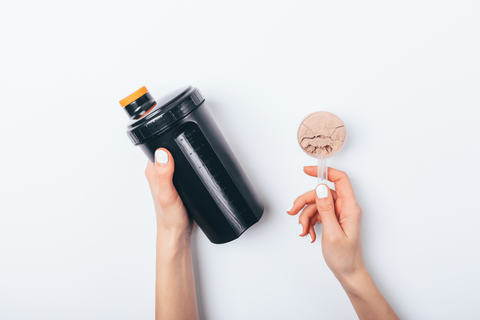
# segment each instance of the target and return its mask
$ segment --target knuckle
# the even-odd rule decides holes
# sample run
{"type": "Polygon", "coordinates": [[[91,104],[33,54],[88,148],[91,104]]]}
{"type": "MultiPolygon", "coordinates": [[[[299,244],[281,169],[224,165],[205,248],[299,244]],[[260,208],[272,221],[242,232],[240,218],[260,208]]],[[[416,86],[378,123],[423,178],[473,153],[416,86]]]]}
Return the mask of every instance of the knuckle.
{"type": "Polygon", "coordinates": [[[168,193],[157,189],[156,194],[156,198],[160,207],[166,207],[170,205],[171,205],[172,199],[171,195],[167,194],[168,193]]]}
{"type": "Polygon", "coordinates": [[[349,180],[348,174],[344,171],[339,170],[335,169],[336,170],[336,174],[338,178],[337,180],[341,181],[348,180],[349,180]]]}
{"type": "Polygon", "coordinates": [[[145,176],[147,180],[147,181],[151,182],[154,177],[154,173],[151,169],[147,167],[145,170],[145,176]]]}
{"type": "Polygon", "coordinates": [[[340,240],[338,236],[334,235],[328,235],[326,238],[326,239],[329,243],[334,244],[338,243],[339,241],[340,240]]]}
{"type": "Polygon", "coordinates": [[[359,206],[357,206],[357,210],[358,214],[360,217],[363,216],[363,211],[361,207],[359,206]]]}
{"type": "Polygon", "coordinates": [[[302,206],[303,208],[304,201],[302,201],[301,195],[300,197],[296,198],[294,201],[294,206],[302,206]]]}
{"type": "Polygon", "coordinates": [[[308,216],[302,212],[299,217],[299,222],[300,224],[308,226],[309,220],[308,216]]]}
{"type": "Polygon", "coordinates": [[[352,204],[347,207],[348,211],[357,216],[361,216],[360,217],[363,215],[363,211],[361,207],[357,204],[352,204]]]}
{"type": "Polygon", "coordinates": [[[156,176],[160,179],[170,179],[172,174],[170,171],[165,169],[165,168],[156,167],[155,173],[156,171],[156,176]]]}
{"type": "Polygon", "coordinates": [[[333,211],[334,209],[334,204],[330,201],[326,203],[319,203],[318,208],[320,210],[324,212],[329,211],[333,211]]]}
{"type": "Polygon", "coordinates": [[[363,209],[362,211],[361,207],[358,206],[357,213],[358,221],[361,221],[363,216],[363,209]]]}
{"type": "Polygon", "coordinates": [[[349,178],[347,173],[343,171],[340,171],[340,174],[342,178],[348,180],[349,178]]]}
{"type": "Polygon", "coordinates": [[[183,207],[183,203],[181,199],[177,196],[171,193],[167,195],[165,195],[160,199],[158,199],[159,205],[162,210],[175,210],[181,207],[183,207]]]}

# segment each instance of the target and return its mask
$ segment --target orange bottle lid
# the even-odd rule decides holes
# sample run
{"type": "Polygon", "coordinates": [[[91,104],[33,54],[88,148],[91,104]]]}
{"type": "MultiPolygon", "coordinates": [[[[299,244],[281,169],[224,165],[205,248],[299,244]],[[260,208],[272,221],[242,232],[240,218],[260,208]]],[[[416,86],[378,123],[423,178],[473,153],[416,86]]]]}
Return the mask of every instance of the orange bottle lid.
{"type": "Polygon", "coordinates": [[[120,104],[123,108],[124,107],[128,105],[136,100],[148,92],[148,90],[144,85],[143,87],[139,89],[125,98],[121,100],[120,99],[120,104]]]}

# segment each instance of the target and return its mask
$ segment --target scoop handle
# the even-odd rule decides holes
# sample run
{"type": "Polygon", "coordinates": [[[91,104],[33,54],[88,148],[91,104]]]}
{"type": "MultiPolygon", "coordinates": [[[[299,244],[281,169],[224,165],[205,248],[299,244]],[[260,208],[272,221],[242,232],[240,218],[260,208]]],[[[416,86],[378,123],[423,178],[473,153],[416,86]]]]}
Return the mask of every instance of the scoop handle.
{"type": "Polygon", "coordinates": [[[327,184],[328,176],[328,172],[327,159],[318,159],[317,174],[318,179],[317,184],[327,184]]]}

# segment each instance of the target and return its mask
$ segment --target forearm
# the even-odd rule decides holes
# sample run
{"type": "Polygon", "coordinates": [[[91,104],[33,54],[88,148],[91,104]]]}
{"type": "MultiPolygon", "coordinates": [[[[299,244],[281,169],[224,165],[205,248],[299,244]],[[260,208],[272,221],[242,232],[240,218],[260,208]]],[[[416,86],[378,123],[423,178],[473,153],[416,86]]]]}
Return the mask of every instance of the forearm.
{"type": "Polygon", "coordinates": [[[399,318],[378,289],[370,275],[366,269],[362,269],[362,270],[350,275],[342,277],[337,277],[348,296],[360,320],[375,319],[393,319],[399,319],[399,318]]]}
{"type": "Polygon", "coordinates": [[[156,319],[167,320],[187,320],[198,319],[197,303],[196,299],[193,266],[189,236],[177,235],[167,232],[163,232],[159,229],[157,236],[156,282],[156,319]]]}

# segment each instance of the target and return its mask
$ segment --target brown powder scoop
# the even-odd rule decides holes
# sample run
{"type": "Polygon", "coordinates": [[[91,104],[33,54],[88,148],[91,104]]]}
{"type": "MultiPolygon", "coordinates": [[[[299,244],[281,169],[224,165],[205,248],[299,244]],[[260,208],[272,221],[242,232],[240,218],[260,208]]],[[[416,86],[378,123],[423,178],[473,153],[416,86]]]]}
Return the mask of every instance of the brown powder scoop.
{"type": "Polygon", "coordinates": [[[332,113],[324,111],[320,111],[308,115],[302,122],[299,127],[297,135],[298,141],[300,146],[304,152],[313,157],[319,159],[318,170],[318,175],[319,183],[325,183],[327,179],[327,159],[338,153],[342,148],[345,142],[347,135],[346,129],[342,120],[332,113]]]}

